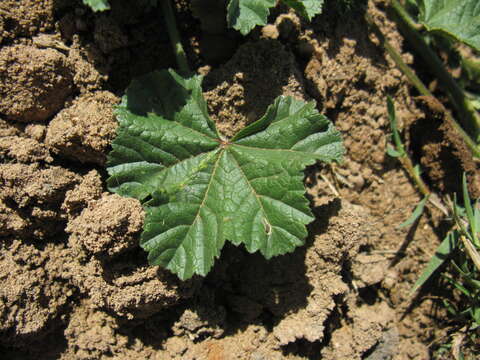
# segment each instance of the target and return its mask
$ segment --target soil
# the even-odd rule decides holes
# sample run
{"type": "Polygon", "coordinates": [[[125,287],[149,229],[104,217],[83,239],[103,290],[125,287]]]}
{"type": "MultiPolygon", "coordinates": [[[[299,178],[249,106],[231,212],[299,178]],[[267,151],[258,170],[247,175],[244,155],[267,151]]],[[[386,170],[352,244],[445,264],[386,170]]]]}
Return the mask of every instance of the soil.
{"type": "MultiPolygon", "coordinates": [[[[342,133],[347,152],[343,163],[329,166],[318,164],[307,169],[305,181],[315,217],[306,244],[290,254],[269,260],[228,244],[209,276],[183,282],[164,269],[148,265],[145,252],[137,245],[145,216],[139,201],[107,193],[105,163],[117,126],[113,110],[131,79],[155,69],[174,65],[165,28],[157,16],[124,1],[112,1],[112,11],[94,14],[78,2],[62,1],[3,0],[0,4],[0,259],[0,351],[5,359],[299,359],[431,359],[448,334],[446,311],[435,297],[435,287],[427,288],[412,298],[409,291],[445,234],[443,213],[432,206],[411,228],[398,228],[422,198],[398,161],[385,155],[390,131],[386,108],[387,94],[394,98],[400,127],[412,157],[422,165],[428,185],[441,194],[459,190],[461,170],[469,174],[472,195],[478,196],[480,189],[477,165],[441,113],[415,96],[405,77],[395,66],[361,16],[338,16],[329,6],[309,24],[283,6],[274,9],[267,25],[243,39],[214,18],[224,16],[224,1],[209,1],[209,17],[195,0],[192,15],[183,1],[177,2],[190,61],[205,78],[203,87],[210,114],[223,134],[228,137],[261,116],[278,95],[289,95],[305,101],[314,101],[342,133]],[[218,51],[218,41],[229,45],[218,51]]],[[[366,9],[407,63],[414,63],[394,23],[386,17],[383,0],[370,0],[366,9]]]]}

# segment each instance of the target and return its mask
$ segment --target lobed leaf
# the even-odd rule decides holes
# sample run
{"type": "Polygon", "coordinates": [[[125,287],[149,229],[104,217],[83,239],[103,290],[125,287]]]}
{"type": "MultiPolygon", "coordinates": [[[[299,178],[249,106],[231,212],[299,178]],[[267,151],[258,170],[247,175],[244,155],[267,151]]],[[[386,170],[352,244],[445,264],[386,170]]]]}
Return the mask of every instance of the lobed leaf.
{"type": "Polygon", "coordinates": [[[480,2],[477,0],[419,0],[420,16],[420,20],[426,27],[430,31],[437,31],[451,36],[480,51],[480,2]]]}
{"type": "MultiPolygon", "coordinates": [[[[239,31],[244,35],[246,35],[258,25],[262,26],[267,24],[267,20],[271,8],[275,6],[277,2],[276,0],[229,0],[227,7],[227,21],[229,26],[239,31]]],[[[314,16],[321,13],[324,0],[280,0],[284,3],[292,8],[307,20],[311,21],[314,16]]]]}
{"type": "Polygon", "coordinates": [[[303,17],[308,20],[311,21],[315,15],[319,15],[322,11],[322,7],[324,2],[323,0],[281,0],[286,4],[292,8],[303,17]]]}
{"type": "Polygon", "coordinates": [[[244,35],[248,34],[256,25],[266,25],[270,9],[276,5],[276,0],[230,0],[227,7],[227,21],[229,26],[239,31],[244,35]]]}
{"type": "Polygon", "coordinates": [[[224,139],[218,133],[207,112],[201,89],[201,77],[183,78],[171,70],[151,73],[132,83],[117,111],[117,116],[120,126],[109,157],[109,189],[124,196],[134,197],[143,202],[147,213],[140,245],[149,253],[148,257],[151,264],[160,265],[174,272],[183,280],[196,274],[207,275],[227,239],[236,245],[243,244],[249,252],[259,251],[267,258],[293,251],[298,246],[302,245],[307,234],[306,225],[313,220],[303,185],[303,169],[319,160],[331,162],[340,160],[344,151],[339,134],[328,120],[315,109],[314,103],[307,103],[288,97],[278,97],[263,117],[241,131],[231,140],[224,139]]]}

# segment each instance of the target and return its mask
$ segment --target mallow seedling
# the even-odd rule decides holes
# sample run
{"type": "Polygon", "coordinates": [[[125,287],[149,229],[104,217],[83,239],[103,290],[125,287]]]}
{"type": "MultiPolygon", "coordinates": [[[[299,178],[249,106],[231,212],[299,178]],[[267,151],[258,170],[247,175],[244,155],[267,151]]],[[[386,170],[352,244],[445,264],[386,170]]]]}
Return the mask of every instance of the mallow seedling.
{"type": "Polygon", "coordinates": [[[287,253],[304,244],[307,234],[306,225],[313,220],[303,183],[303,169],[319,160],[325,162],[340,161],[344,152],[340,134],[326,117],[318,113],[313,102],[306,103],[291,97],[280,96],[268,107],[264,116],[240,131],[231,140],[221,136],[209,116],[201,87],[202,76],[182,77],[172,70],[163,70],[148,74],[133,81],[117,110],[119,126],[117,136],[113,142],[108,164],[108,187],[113,192],[138,199],[144,205],[146,216],[141,242],[151,264],[165,267],[185,280],[196,274],[204,276],[209,272],[227,240],[236,245],[243,244],[250,253],[258,251],[267,258],[287,253]]]}

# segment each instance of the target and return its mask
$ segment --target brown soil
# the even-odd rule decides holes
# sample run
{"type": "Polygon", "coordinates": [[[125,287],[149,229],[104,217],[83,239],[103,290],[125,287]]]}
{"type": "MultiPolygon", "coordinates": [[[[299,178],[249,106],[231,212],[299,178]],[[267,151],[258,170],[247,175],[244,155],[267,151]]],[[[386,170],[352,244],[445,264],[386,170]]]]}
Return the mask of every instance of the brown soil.
{"type": "MultiPolygon", "coordinates": [[[[283,7],[276,8],[268,26],[253,32],[222,65],[212,66],[229,52],[202,57],[202,47],[192,34],[188,51],[204,76],[204,93],[209,109],[221,132],[229,136],[261,116],[276,97],[282,94],[317,103],[319,109],[333,120],[343,136],[347,151],[344,163],[330,166],[316,165],[306,170],[306,184],[316,219],[309,227],[308,243],[291,254],[268,260],[232,245],[226,246],[210,275],[183,282],[169,272],[147,264],[146,255],[137,244],[145,216],[138,201],[106,193],[104,164],[117,127],[113,109],[131,78],[172,61],[166,35],[157,20],[131,5],[94,15],[78,4],[60,1],[5,0],[0,3],[0,279],[0,351],[5,359],[327,359],[430,359],[434,354],[429,344],[440,344],[447,332],[441,320],[447,314],[427,292],[411,298],[408,293],[442,238],[442,214],[433,207],[410,229],[398,229],[398,225],[407,218],[421,197],[397,161],[386,156],[389,128],[385,102],[388,94],[394,98],[401,129],[405,133],[409,149],[427,171],[426,178],[442,192],[458,189],[457,168],[446,164],[461,164],[474,184],[478,183],[477,167],[442,116],[435,116],[411,96],[411,89],[359,15],[339,18],[327,10],[309,25],[283,7]],[[444,162],[452,153],[459,161],[444,162]],[[421,137],[426,130],[436,136],[421,137]]],[[[371,0],[367,10],[409,64],[413,57],[403,51],[403,39],[382,10],[384,2],[371,0]]],[[[209,36],[231,37],[224,25],[210,22],[199,24],[209,36]]],[[[222,13],[213,0],[211,15],[222,13]]]]}
{"type": "Polygon", "coordinates": [[[417,151],[420,155],[420,162],[428,177],[433,187],[442,192],[462,194],[462,187],[458,174],[466,173],[468,181],[470,194],[474,198],[480,197],[480,173],[469,149],[455,130],[453,126],[445,117],[445,110],[441,104],[434,103],[431,99],[423,97],[418,97],[419,101],[425,109],[425,116],[416,120],[410,127],[411,136],[416,140],[417,151]]]}
{"type": "Polygon", "coordinates": [[[106,160],[106,155],[110,143],[115,136],[117,124],[113,113],[114,111],[113,106],[118,103],[118,99],[111,93],[104,91],[87,93],[80,96],[75,100],[71,106],[64,109],[57,114],[50,122],[48,126],[45,141],[46,145],[56,154],[73,160],[104,165],[106,160]]]}
{"type": "Polygon", "coordinates": [[[44,122],[51,116],[62,108],[68,95],[72,92],[72,74],[67,65],[67,58],[61,53],[54,49],[40,49],[30,46],[16,45],[18,46],[4,47],[0,50],[0,67],[2,71],[0,75],[0,112],[9,119],[24,122],[44,122]]]}

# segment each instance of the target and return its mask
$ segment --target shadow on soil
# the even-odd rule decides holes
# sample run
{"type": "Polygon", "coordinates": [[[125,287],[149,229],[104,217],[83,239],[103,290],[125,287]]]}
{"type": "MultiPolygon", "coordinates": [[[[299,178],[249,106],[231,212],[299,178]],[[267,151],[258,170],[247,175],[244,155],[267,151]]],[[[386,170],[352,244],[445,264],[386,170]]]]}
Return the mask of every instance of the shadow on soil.
{"type": "MultiPolygon", "coordinates": [[[[205,279],[192,298],[177,306],[156,314],[141,322],[129,322],[120,327],[122,333],[129,338],[128,342],[133,345],[138,340],[156,349],[161,349],[163,343],[168,337],[188,335],[194,342],[199,342],[207,338],[220,338],[243,331],[250,325],[257,324],[265,327],[270,331],[289,313],[293,313],[305,307],[312,288],[307,278],[305,260],[307,249],[311,246],[316,235],[324,232],[329,223],[329,219],[337,214],[340,209],[340,202],[334,201],[329,204],[313,209],[316,219],[309,227],[309,235],[304,246],[299,248],[293,253],[267,260],[258,254],[248,254],[243,248],[239,248],[227,243],[213,270],[205,279]]],[[[322,344],[299,341],[282,349],[286,353],[308,356],[322,344]]]]}

